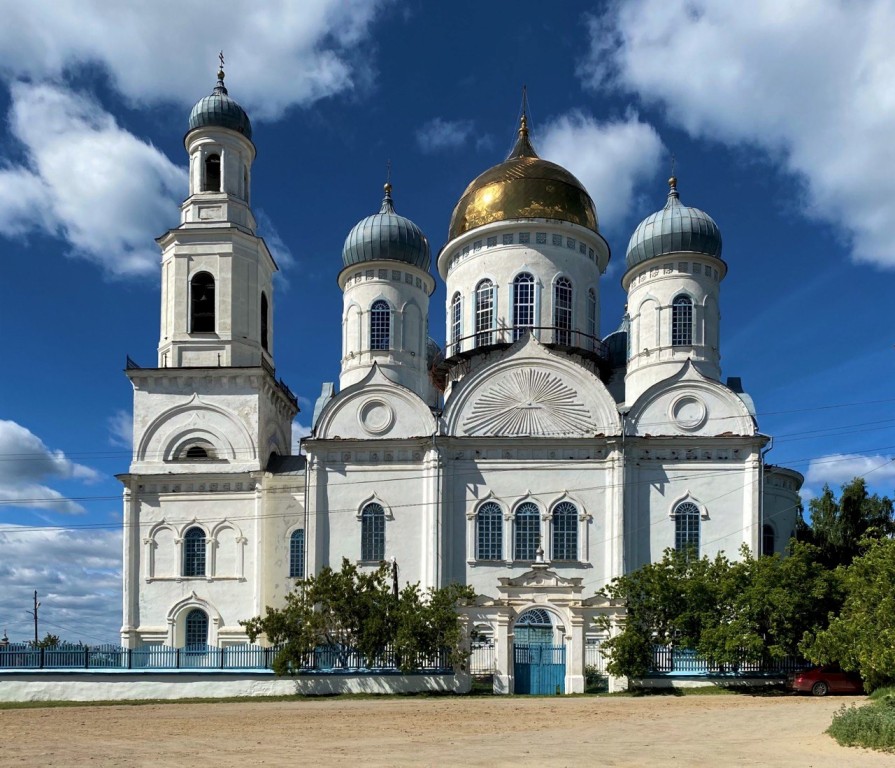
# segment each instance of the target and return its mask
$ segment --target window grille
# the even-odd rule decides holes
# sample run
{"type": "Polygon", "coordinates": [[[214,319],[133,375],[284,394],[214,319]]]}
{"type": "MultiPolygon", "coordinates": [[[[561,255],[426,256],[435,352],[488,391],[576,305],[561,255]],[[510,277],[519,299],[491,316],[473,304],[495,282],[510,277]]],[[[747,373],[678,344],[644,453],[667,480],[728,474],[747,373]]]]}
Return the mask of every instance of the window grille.
{"type": "Polygon", "coordinates": [[[519,234],[519,244],[530,244],[530,232],[523,232],[519,234]]]}
{"type": "Polygon", "coordinates": [[[514,236],[511,232],[502,236],[502,244],[505,245],[513,244],[514,240],[514,236]]]}
{"type": "Polygon", "coordinates": [[[305,544],[304,529],[299,529],[292,533],[290,539],[289,578],[303,578],[304,572],[305,544]]]}
{"type": "Polygon", "coordinates": [[[547,240],[547,233],[539,232],[536,235],[536,244],[546,244],[547,240]]]}
{"type": "Polygon", "coordinates": [[[585,243],[583,242],[579,242],[579,251],[582,255],[586,255],[587,251],[587,247],[585,243]]]}
{"type": "Polygon", "coordinates": [[[385,515],[383,507],[376,503],[370,503],[364,507],[361,517],[361,561],[381,561],[385,559],[385,515]]]}
{"type": "Polygon", "coordinates": [[[199,527],[192,527],[185,533],[184,540],[183,575],[187,577],[200,577],[205,576],[206,544],[205,532],[199,527]]]}
{"type": "Polygon", "coordinates": [[[672,324],[671,333],[673,346],[679,346],[692,345],[693,341],[693,310],[692,303],[689,297],[685,296],[678,296],[673,300],[672,309],[672,324]]]}
{"type": "Polygon", "coordinates": [[[575,505],[570,502],[561,502],[554,510],[552,521],[553,544],[552,553],[552,559],[570,561],[578,559],[578,511],[575,505]]]}
{"type": "Polygon", "coordinates": [[[191,314],[190,333],[215,333],[215,282],[213,276],[207,272],[198,272],[191,280],[191,314]]]}
{"type": "Polygon", "coordinates": [[[558,279],[554,287],[554,313],[555,343],[568,346],[571,342],[572,314],[572,283],[567,277],[558,279]]]}
{"type": "Polygon", "coordinates": [[[553,627],[549,612],[542,609],[533,608],[523,614],[517,621],[514,628],[514,642],[521,645],[530,645],[541,644],[550,645],[553,641],[553,627]]]}
{"type": "Polygon", "coordinates": [[[462,300],[459,292],[454,294],[451,306],[451,339],[453,343],[452,354],[456,354],[460,352],[460,340],[462,336],[462,300]]]}
{"type": "Polygon", "coordinates": [[[563,239],[561,234],[553,234],[551,238],[552,244],[554,246],[562,246],[563,239]]]}
{"type": "Polygon", "coordinates": [[[515,528],[514,533],[514,556],[516,560],[531,561],[536,560],[540,536],[540,515],[537,506],[531,502],[525,502],[516,510],[514,524],[515,528]]]}
{"type": "Polygon", "coordinates": [[[485,346],[493,343],[494,307],[494,294],[493,285],[490,280],[483,280],[478,285],[476,289],[476,346],[485,346]]]}
{"type": "Polygon", "coordinates": [[[530,328],[534,326],[535,293],[535,282],[532,274],[525,272],[516,276],[513,283],[513,341],[517,340],[530,328]]]}
{"type": "Polygon", "coordinates": [[[497,237],[495,236],[489,236],[486,241],[487,247],[495,247],[497,244],[497,237]]]}
{"type": "Polygon", "coordinates": [[[499,505],[493,502],[488,502],[481,507],[476,516],[476,560],[502,560],[503,515],[499,505]]]}
{"type": "Polygon", "coordinates": [[[477,251],[481,250],[482,246],[482,240],[478,240],[474,242],[473,247],[473,251],[477,251]]]}
{"type": "Polygon", "coordinates": [[[185,625],[185,643],[186,647],[206,646],[208,643],[208,618],[206,613],[199,609],[193,609],[187,614],[185,625]]]}
{"type": "Polygon", "coordinates": [[[391,312],[388,303],[382,299],[374,302],[371,308],[370,319],[370,350],[388,350],[390,347],[390,324],[391,312]]]}
{"type": "Polygon", "coordinates": [[[683,502],[677,506],[674,513],[675,521],[675,549],[686,553],[694,558],[699,558],[699,540],[700,510],[694,502],[683,502]]]}

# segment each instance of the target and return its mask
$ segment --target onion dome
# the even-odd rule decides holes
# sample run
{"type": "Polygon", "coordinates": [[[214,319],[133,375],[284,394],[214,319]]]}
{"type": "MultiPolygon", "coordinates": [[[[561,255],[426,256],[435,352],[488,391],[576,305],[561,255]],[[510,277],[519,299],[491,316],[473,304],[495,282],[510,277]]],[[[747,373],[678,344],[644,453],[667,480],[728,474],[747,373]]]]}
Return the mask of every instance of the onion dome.
{"type": "Polygon", "coordinates": [[[722,249],[722,240],[720,230],[712,218],[701,210],[680,204],[676,178],[672,176],[669,180],[670,190],[665,208],[649,216],[640,223],[631,237],[626,254],[626,262],[629,269],[652,258],[672,253],[689,252],[720,258],[722,249]]]}
{"type": "Polygon", "coordinates": [[[430,263],[430,247],[427,239],[418,226],[408,219],[395,213],[391,193],[391,183],[386,183],[384,187],[385,193],[379,213],[366,217],[355,225],[346,238],[342,254],[343,266],[347,267],[370,261],[387,260],[398,261],[410,264],[427,271],[430,263]]]}
{"type": "Polygon", "coordinates": [[[221,68],[218,72],[218,81],[211,94],[199,100],[190,113],[188,125],[188,132],[203,127],[220,127],[233,130],[244,135],[247,139],[251,140],[252,132],[251,124],[248,116],[244,109],[228,95],[228,91],[224,84],[224,72],[221,68]]]}
{"type": "Polygon", "coordinates": [[[618,328],[602,340],[607,347],[609,365],[614,368],[623,366],[627,363],[628,356],[630,321],[626,311],[618,328]]]}
{"type": "Polygon", "coordinates": [[[516,143],[507,160],[484,172],[469,184],[452,213],[448,239],[453,239],[474,228],[497,221],[531,218],[555,219],[574,223],[598,232],[598,223],[594,203],[580,181],[571,173],[557,164],[539,158],[530,142],[526,117],[523,113],[516,143]]]}

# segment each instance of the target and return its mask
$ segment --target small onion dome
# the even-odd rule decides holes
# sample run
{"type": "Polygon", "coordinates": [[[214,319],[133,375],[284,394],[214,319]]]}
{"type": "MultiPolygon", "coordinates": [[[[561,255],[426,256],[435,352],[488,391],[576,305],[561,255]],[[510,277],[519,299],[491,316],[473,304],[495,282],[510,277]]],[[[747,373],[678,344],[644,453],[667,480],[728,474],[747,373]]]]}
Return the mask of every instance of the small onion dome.
{"type": "Polygon", "coordinates": [[[487,170],[469,184],[455,208],[450,222],[449,241],[474,228],[497,221],[525,218],[541,218],[568,221],[598,232],[598,223],[594,203],[580,181],[571,173],[557,164],[539,158],[530,142],[525,114],[522,115],[516,143],[507,160],[487,170]]]}
{"type": "Polygon", "coordinates": [[[665,208],[649,216],[640,223],[631,237],[626,254],[626,262],[629,269],[652,258],[672,253],[689,252],[721,258],[722,240],[720,230],[712,218],[701,210],[682,205],[679,200],[676,177],[671,177],[669,181],[670,189],[665,208]]]}
{"type": "Polygon", "coordinates": [[[428,337],[426,350],[427,352],[427,369],[431,369],[436,360],[439,360],[443,357],[441,347],[432,337],[428,337]]]}
{"type": "Polygon", "coordinates": [[[605,337],[603,341],[607,348],[610,367],[615,368],[620,367],[626,364],[628,356],[628,340],[630,321],[628,315],[625,313],[618,328],[610,334],[605,337]]]}
{"type": "Polygon", "coordinates": [[[391,184],[387,183],[384,188],[385,193],[379,213],[367,217],[358,222],[348,234],[343,248],[342,257],[344,267],[371,261],[384,260],[398,261],[410,264],[427,271],[430,263],[430,247],[427,239],[418,226],[408,219],[396,214],[391,196],[391,184]]]}
{"type": "Polygon", "coordinates": [[[221,127],[233,130],[244,135],[247,139],[251,140],[252,132],[251,124],[248,116],[244,109],[234,100],[229,95],[224,83],[224,70],[219,70],[217,83],[213,90],[212,94],[199,100],[193,108],[190,114],[188,124],[188,132],[203,127],[221,127]]]}

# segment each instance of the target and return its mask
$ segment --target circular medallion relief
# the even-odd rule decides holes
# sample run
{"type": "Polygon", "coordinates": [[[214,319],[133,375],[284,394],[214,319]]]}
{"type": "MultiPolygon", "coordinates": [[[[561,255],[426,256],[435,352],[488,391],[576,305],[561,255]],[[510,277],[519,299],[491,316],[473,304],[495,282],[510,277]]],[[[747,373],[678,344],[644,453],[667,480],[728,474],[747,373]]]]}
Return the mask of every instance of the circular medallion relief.
{"type": "Polygon", "coordinates": [[[388,430],[394,422],[395,416],[393,409],[386,402],[376,399],[370,399],[363,403],[359,409],[358,416],[361,427],[369,434],[380,434],[388,430]]]}
{"type": "Polygon", "coordinates": [[[670,415],[675,424],[683,430],[694,431],[704,425],[707,419],[707,410],[703,401],[692,395],[685,395],[675,399],[670,408],[670,415]]]}

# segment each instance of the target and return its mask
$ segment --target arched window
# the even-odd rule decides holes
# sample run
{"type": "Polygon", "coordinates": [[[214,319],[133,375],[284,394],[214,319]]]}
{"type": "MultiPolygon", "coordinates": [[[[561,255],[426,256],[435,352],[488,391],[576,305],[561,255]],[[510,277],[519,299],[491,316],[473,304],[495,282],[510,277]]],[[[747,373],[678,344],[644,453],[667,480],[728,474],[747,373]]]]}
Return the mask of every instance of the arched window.
{"type": "Polygon", "coordinates": [[[204,459],[209,458],[208,450],[203,445],[193,445],[188,448],[185,453],[185,458],[190,459],[204,459]]]}
{"type": "Polygon", "coordinates": [[[476,560],[502,560],[502,554],[503,514],[499,505],[493,502],[486,502],[479,510],[476,515],[476,560]]]}
{"type": "Polygon", "coordinates": [[[539,608],[534,608],[525,612],[517,621],[514,628],[514,643],[520,645],[529,645],[540,644],[551,645],[553,641],[553,626],[550,615],[547,611],[539,608]]]}
{"type": "Polygon", "coordinates": [[[762,526],[762,554],[768,556],[773,555],[775,551],[775,532],[773,526],[767,523],[762,526]]]}
{"type": "Polygon", "coordinates": [[[370,350],[386,350],[390,349],[390,329],[391,311],[387,302],[383,300],[378,300],[371,306],[370,319],[370,350]]]}
{"type": "Polygon", "coordinates": [[[567,346],[571,344],[572,312],[572,283],[568,278],[562,277],[557,280],[554,286],[554,311],[555,343],[567,346]]]}
{"type": "Polygon", "coordinates": [[[451,334],[452,348],[451,355],[456,354],[460,352],[460,340],[462,337],[462,303],[461,294],[458,292],[453,295],[451,306],[451,334]]]}
{"type": "Polygon", "coordinates": [[[677,506],[674,513],[675,523],[675,550],[688,553],[688,557],[699,558],[699,542],[700,510],[694,502],[683,502],[677,506]]]}
{"type": "Polygon", "coordinates": [[[260,322],[261,344],[264,351],[269,351],[269,343],[268,339],[269,331],[269,304],[266,294],[262,291],[260,305],[260,311],[261,313],[260,322]]]}
{"type": "Polygon", "coordinates": [[[494,310],[494,290],[493,283],[486,278],[478,284],[475,291],[475,302],[476,346],[484,346],[493,344],[494,310]]]}
{"type": "Polygon", "coordinates": [[[381,561],[385,559],[385,513],[383,507],[376,503],[370,503],[363,508],[361,518],[361,561],[381,561]]]}
{"type": "Polygon", "coordinates": [[[588,347],[594,352],[597,348],[596,297],[595,292],[591,287],[587,294],[587,332],[590,337],[588,347]]]}
{"type": "Polygon", "coordinates": [[[679,295],[673,300],[672,311],[671,341],[673,346],[681,346],[692,345],[693,341],[693,308],[691,299],[683,295],[679,295]]]}
{"type": "Polygon", "coordinates": [[[289,578],[303,578],[304,572],[305,546],[305,537],[303,528],[295,531],[291,534],[290,541],[289,574],[289,578]]]}
{"type": "Polygon", "coordinates": [[[188,648],[208,645],[208,617],[206,613],[199,609],[193,609],[187,615],[185,625],[185,646],[188,648]]]}
{"type": "Polygon", "coordinates": [[[552,560],[559,560],[572,561],[578,559],[578,511],[575,505],[570,502],[561,502],[554,510],[552,520],[552,560]]]}
{"type": "Polygon", "coordinates": [[[513,280],[513,341],[517,340],[529,329],[534,326],[535,294],[535,283],[533,275],[529,273],[521,273],[513,280]]]}
{"type": "Polygon", "coordinates": [[[537,556],[537,552],[540,540],[540,515],[537,506],[531,502],[525,502],[519,506],[515,514],[514,525],[514,559],[525,561],[534,561],[537,556]]]}
{"type": "Polygon", "coordinates": [[[205,576],[206,564],[206,537],[204,531],[198,527],[191,527],[184,536],[183,565],[183,577],[200,577],[205,576]]]}
{"type": "Polygon", "coordinates": [[[221,157],[217,154],[209,154],[205,159],[205,173],[203,191],[219,192],[221,189],[221,157]]]}
{"type": "Polygon", "coordinates": [[[215,333],[215,282],[213,276],[207,272],[199,272],[191,278],[191,314],[190,333],[215,333]]]}

